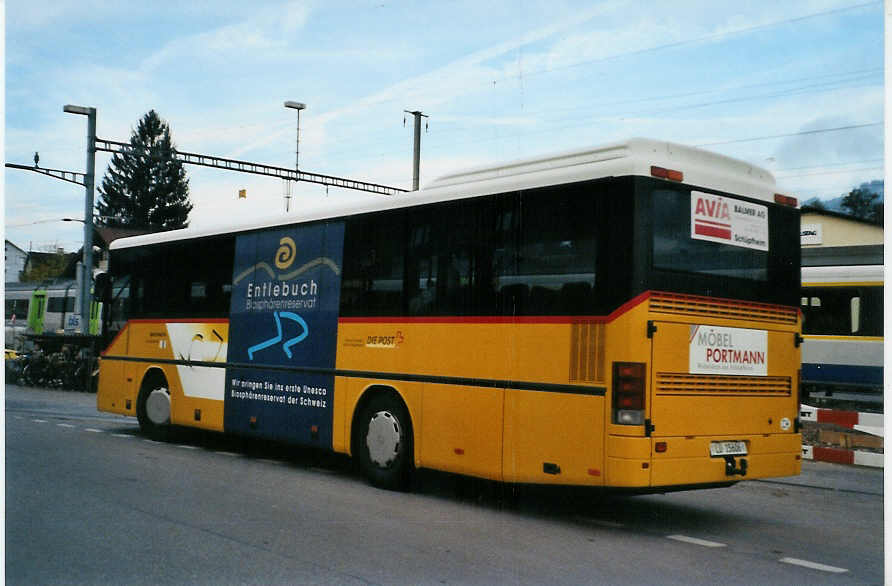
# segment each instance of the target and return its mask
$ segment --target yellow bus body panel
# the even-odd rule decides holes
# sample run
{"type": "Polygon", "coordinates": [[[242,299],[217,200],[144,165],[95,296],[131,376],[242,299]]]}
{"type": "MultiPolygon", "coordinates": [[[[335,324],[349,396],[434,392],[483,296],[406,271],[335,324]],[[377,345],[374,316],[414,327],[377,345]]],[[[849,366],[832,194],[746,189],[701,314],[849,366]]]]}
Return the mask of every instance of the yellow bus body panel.
{"type": "Polygon", "coordinates": [[[603,456],[604,397],[519,390],[511,390],[506,394],[503,466],[505,481],[520,483],[599,485],[604,484],[603,456]],[[545,472],[547,465],[554,465],[551,473],[545,472]]]}
{"type": "MultiPolygon", "coordinates": [[[[351,433],[356,406],[362,394],[373,385],[394,388],[406,403],[412,417],[416,466],[512,482],[602,484],[604,397],[560,392],[544,392],[493,386],[492,381],[521,381],[525,383],[569,383],[571,323],[472,322],[460,320],[418,323],[342,321],[339,327],[337,369],[405,374],[433,377],[431,382],[388,381],[361,377],[348,381],[338,377],[335,396],[347,387],[344,401],[335,400],[335,450],[349,453],[351,433]],[[561,469],[558,474],[543,471],[551,463],[561,469]],[[458,379],[440,383],[436,377],[458,379]],[[487,381],[475,386],[473,378],[487,381]]],[[[585,383],[603,386],[599,381],[585,383]]]]}
{"type": "MultiPolygon", "coordinates": [[[[801,435],[780,427],[798,416],[795,388],[799,353],[792,340],[800,324],[781,324],[653,312],[646,293],[604,318],[548,318],[518,319],[434,318],[422,320],[344,319],[339,321],[333,406],[332,449],[351,455],[353,429],[363,397],[373,389],[392,388],[405,402],[411,419],[415,466],[509,482],[627,487],[653,487],[718,483],[753,478],[799,474],[801,435]],[[689,335],[693,324],[767,330],[767,379],[787,381],[782,389],[705,392],[689,389],[681,393],[660,390],[658,380],[667,373],[689,378],[689,335]],[[612,363],[639,362],[647,364],[646,419],[654,424],[653,434],[646,436],[643,425],[618,425],[611,422],[612,363]],[[726,476],[725,459],[709,457],[709,443],[731,439],[747,443],[747,476],[726,476]],[[657,326],[653,338],[647,337],[648,321],[657,326]]],[[[139,385],[150,368],[161,368],[170,384],[173,423],[222,431],[225,378],[213,399],[183,388],[181,370],[198,367],[151,362],[176,359],[165,322],[132,321],[105,353],[140,358],[147,362],[104,361],[97,403],[100,410],[135,415],[139,385]]],[[[176,325],[209,338],[211,330],[228,340],[228,323],[195,323],[176,325]]]]}
{"type": "MultiPolygon", "coordinates": [[[[126,378],[126,367],[131,363],[115,360],[104,360],[101,355],[99,361],[100,373],[97,394],[97,409],[101,411],[133,416],[135,412],[135,398],[133,394],[133,386],[126,378]]],[[[129,342],[128,326],[125,326],[109,345],[103,354],[115,356],[129,356],[129,342]]]]}
{"type": "Polygon", "coordinates": [[[619,487],[653,487],[718,483],[755,478],[797,475],[801,469],[801,435],[795,431],[794,424],[798,416],[797,389],[800,354],[794,342],[800,323],[770,323],[681,314],[674,315],[648,310],[649,303],[642,303],[608,325],[608,361],[642,362],[648,364],[645,418],[653,424],[652,437],[646,437],[641,426],[608,425],[606,484],[619,487]],[[699,324],[766,331],[767,371],[764,376],[740,377],[733,376],[691,375],[689,357],[691,326],[699,324]],[[747,475],[727,475],[724,457],[710,457],[710,442],[726,440],[744,441],[747,446],[747,475]],[[649,320],[655,328],[652,340],[645,337],[649,320]],[[670,380],[678,386],[661,388],[662,380],[670,380]],[[660,454],[655,450],[658,442],[662,444],[660,454]]]}
{"type": "Polygon", "coordinates": [[[157,369],[163,373],[168,383],[171,402],[171,423],[223,432],[223,386],[219,383],[226,380],[218,375],[226,370],[219,368],[169,364],[152,360],[167,361],[181,359],[225,362],[225,352],[211,360],[211,355],[179,356],[175,354],[169,330],[171,326],[185,329],[181,336],[201,338],[207,340],[216,340],[215,331],[222,339],[221,346],[228,340],[228,322],[205,322],[170,323],[159,321],[130,321],[104,353],[110,356],[127,356],[141,360],[137,362],[109,360],[102,360],[102,374],[97,395],[97,404],[100,410],[135,416],[140,385],[150,370],[157,369]],[[185,390],[179,370],[185,368],[192,388],[185,390]],[[209,381],[206,376],[213,373],[218,376],[209,381]]]}

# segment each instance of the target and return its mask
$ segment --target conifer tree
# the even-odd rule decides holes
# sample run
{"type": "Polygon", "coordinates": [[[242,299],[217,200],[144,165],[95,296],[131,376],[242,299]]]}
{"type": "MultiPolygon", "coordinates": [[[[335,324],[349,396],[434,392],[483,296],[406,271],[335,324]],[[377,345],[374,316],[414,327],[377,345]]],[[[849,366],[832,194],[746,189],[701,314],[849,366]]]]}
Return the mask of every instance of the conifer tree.
{"type": "Polygon", "coordinates": [[[171,140],[169,126],[151,109],[139,122],[130,139],[131,149],[114,155],[98,190],[99,198],[96,206],[97,224],[112,227],[121,227],[159,231],[188,227],[188,215],[193,207],[189,199],[189,186],[183,164],[175,158],[175,148],[171,140]]]}

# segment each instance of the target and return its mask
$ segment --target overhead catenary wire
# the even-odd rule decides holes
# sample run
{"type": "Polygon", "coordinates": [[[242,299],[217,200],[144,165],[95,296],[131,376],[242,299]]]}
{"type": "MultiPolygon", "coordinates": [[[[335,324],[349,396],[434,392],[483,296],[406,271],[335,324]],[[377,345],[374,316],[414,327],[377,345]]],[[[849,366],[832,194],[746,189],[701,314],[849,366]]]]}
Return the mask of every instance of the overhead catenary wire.
{"type": "Polygon", "coordinates": [[[874,122],[837,127],[802,131],[789,133],[761,136],[714,142],[697,144],[693,146],[700,147],[706,147],[764,140],[823,133],[856,129],[883,125],[883,121],[874,122]]]}
{"type": "MultiPolygon", "coordinates": [[[[702,89],[691,92],[672,94],[658,94],[640,97],[589,103],[581,107],[566,108],[547,110],[552,113],[573,113],[573,116],[552,118],[554,122],[569,121],[592,120],[592,117],[580,117],[578,113],[608,106],[618,106],[641,102],[667,100],[701,95],[736,91],[774,85],[779,86],[802,82],[808,82],[831,77],[856,77],[852,79],[845,79],[790,88],[788,93],[779,90],[775,93],[741,97],[674,106],[667,106],[660,110],[648,110],[618,115],[615,119],[636,115],[652,114],[680,109],[705,107],[728,102],[742,102],[754,100],[780,98],[795,93],[812,93],[804,90],[814,88],[819,93],[845,88],[825,86],[834,83],[844,83],[858,80],[882,72],[884,68],[867,68],[862,69],[803,77],[795,79],[732,85],[721,88],[702,89]]],[[[441,121],[442,127],[438,133],[441,139],[467,130],[458,126],[446,116],[441,121]]],[[[354,146],[325,152],[327,157],[332,157],[361,152],[368,149],[363,146],[354,146]]],[[[392,135],[392,131],[383,130],[377,133],[364,136],[368,143],[380,143],[380,137],[392,135]]],[[[377,155],[369,158],[378,159],[387,154],[395,155],[400,150],[396,148],[381,151],[378,147],[377,155]]],[[[543,111],[525,111],[525,116],[534,117],[543,111]]],[[[474,143],[473,140],[451,143],[457,145],[474,143]]],[[[498,137],[517,137],[522,135],[511,134],[498,137]]],[[[597,117],[604,119],[601,113],[597,117]]],[[[877,81],[882,85],[882,78],[877,81]]],[[[543,133],[552,129],[544,129],[543,133]]]]}

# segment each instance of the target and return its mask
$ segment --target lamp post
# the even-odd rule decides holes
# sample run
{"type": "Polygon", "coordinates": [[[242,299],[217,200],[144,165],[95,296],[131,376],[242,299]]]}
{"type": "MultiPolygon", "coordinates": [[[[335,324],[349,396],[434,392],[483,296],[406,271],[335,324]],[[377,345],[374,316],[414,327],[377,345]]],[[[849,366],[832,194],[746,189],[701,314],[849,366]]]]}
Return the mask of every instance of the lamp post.
{"type": "MultiPolygon", "coordinates": [[[[296,147],[295,170],[295,182],[299,181],[299,149],[300,127],[300,114],[302,110],[306,109],[306,104],[294,101],[285,101],[283,105],[287,108],[294,109],[297,111],[297,124],[296,147]]],[[[289,211],[289,198],[286,198],[286,212],[289,211]]]]}
{"type": "Polygon", "coordinates": [[[92,249],[93,241],[93,215],[95,164],[96,114],[96,108],[71,105],[64,105],[63,112],[87,116],[87,148],[85,182],[85,210],[84,217],[83,272],[81,282],[81,334],[89,335],[90,310],[92,299],[91,295],[93,259],[92,249]]]}

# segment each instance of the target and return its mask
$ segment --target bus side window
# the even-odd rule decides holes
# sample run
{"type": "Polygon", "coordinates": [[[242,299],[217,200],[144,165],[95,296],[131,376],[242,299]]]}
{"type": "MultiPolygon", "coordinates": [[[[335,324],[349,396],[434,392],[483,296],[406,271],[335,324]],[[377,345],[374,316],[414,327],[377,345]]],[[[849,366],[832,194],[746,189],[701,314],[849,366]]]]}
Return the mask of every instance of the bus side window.
{"type": "Polygon", "coordinates": [[[404,237],[405,211],[398,210],[374,216],[361,216],[347,219],[345,229],[340,304],[342,315],[396,316],[402,314],[404,302],[403,288],[405,245],[404,237]]]}

